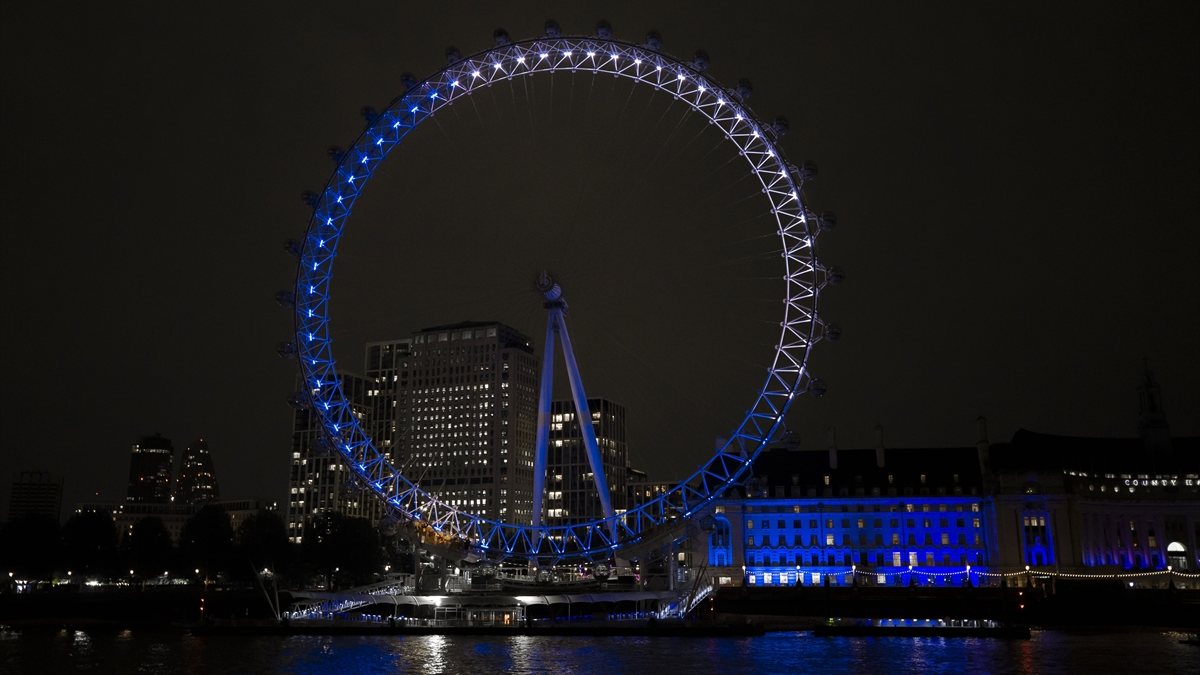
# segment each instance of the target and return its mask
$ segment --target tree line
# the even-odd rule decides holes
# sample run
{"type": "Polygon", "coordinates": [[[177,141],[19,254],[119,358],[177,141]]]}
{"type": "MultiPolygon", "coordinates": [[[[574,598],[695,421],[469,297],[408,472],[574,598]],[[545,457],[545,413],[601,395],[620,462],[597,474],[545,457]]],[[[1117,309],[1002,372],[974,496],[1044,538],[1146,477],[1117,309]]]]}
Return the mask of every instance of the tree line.
{"type": "Polygon", "coordinates": [[[320,515],[310,521],[302,544],[289,543],[283,520],[274,511],[262,510],[243,519],[234,529],[230,516],[219,506],[207,505],[186,519],[176,545],[163,521],[154,515],[138,519],[122,537],[109,513],[96,512],[77,513],[60,526],[51,517],[31,516],[6,523],[0,531],[0,569],[9,580],[136,581],[168,576],[217,583],[246,583],[266,569],[289,586],[304,586],[321,581],[330,586],[342,587],[375,581],[387,563],[393,571],[411,571],[411,556],[398,554],[396,543],[385,541],[369,520],[333,513],[320,515]]]}

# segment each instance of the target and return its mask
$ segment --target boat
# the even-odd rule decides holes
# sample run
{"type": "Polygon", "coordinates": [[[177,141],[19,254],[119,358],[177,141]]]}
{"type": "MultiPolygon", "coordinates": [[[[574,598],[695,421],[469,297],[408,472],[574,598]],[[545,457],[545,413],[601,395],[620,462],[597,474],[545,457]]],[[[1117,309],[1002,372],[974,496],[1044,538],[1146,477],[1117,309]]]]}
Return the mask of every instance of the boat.
{"type": "Polygon", "coordinates": [[[1029,639],[1031,635],[1029,627],[1024,625],[1005,624],[987,619],[883,619],[832,619],[813,628],[813,635],[818,636],[892,637],[916,637],[925,636],[948,637],[989,637],[1005,639],[1029,639]]]}

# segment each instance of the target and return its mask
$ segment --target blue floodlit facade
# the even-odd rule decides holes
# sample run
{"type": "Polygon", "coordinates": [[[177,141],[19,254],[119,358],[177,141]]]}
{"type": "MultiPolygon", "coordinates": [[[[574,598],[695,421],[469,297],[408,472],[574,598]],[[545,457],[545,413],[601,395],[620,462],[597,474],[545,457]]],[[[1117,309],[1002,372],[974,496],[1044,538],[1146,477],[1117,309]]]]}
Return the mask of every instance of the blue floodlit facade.
{"type": "Polygon", "coordinates": [[[1003,576],[1024,584],[1030,574],[1052,573],[1084,578],[1173,573],[1191,578],[1200,566],[1200,438],[1171,438],[1163,434],[1121,439],[1055,436],[1021,430],[1008,442],[990,445],[982,418],[976,446],[955,448],[883,449],[848,450],[805,450],[792,438],[765,450],[754,463],[753,476],[738,494],[726,495],[705,516],[706,535],[699,558],[719,584],[756,587],[808,585],[958,585],[998,582],[1003,576]]]}
{"type": "Polygon", "coordinates": [[[962,585],[969,566],[978,573],[986,573],[991,559],[987,533],[990,520],[985,503],[976,497],[937,497],[902,499],[761,499],[732,501],[716,506],[707,562],[712,567],[729,567],[738,560],[744,584],[751,586],[825,585],[851,584],[850,575],[858,575],[858,584],[893,585],[913,582],[962,585]],[[741,529],[741,537],[735,540],[732,532],[741,529]]]}
{"type": "Polygon", "coordinates": [[[722,583],[754,586],[966,584],[969,574],[986,574],[996,559],[992,502],[986,498],[976,447],[927,450],[801,450],[797,442],[785,442],[764,452],[754,465],[754,476],[741,494],[723,499],[712,508],[705,560],[722,583]]]}

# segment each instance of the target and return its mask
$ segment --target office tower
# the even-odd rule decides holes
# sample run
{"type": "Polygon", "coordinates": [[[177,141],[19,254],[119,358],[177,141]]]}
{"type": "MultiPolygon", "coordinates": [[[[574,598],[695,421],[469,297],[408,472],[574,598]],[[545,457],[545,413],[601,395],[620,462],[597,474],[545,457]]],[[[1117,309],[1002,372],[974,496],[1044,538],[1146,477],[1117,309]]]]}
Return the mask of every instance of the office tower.
{"type": "Polygon", "coordinates": [[[52,518],[57,522],[60,518],[63,486],[62,478],[45,471],[21,471],[13,482],[11,488],[8,516],[9,521],[14,521],[31,516],[44,516],[52,518]]]}
{"type": "MultiPolygon", "coordinates": [[[[302,543],[306,528],[314,516],[334,512],[353,517],[363,517],[375,521],[383,512],[383,503],[360,485],[342,455],[330,444],[321,428],[320,417],[307,406],[301,404],[295,411],[293,421],[292,450],[286,523],[289,540],[295,543],[302,543]]],[[[373,390],[374,382],[359,375],[342,372],[341,377],[341,390],[359,421],[369,432],[371,427],[369,391],[373,390]]]]}
{"type": "Polygon", "coordinates": [[[425,489],[454,506],[488,517],[513,522],[529,522],[532,510],[532,476],[537,397],[537,365],[530,338],[499,322],[465,322],[423,329],[413,334],[406,375],[400,374],[402,406],[397,403],[397,461],[405,475],[425,489]]]}
{"type": "Polygon", "coordinates": [[[136,503],[166,503],[170,502],[172,483],[172,471],[174,460],[173,447],[170,440],[158,434],[142,438],[139,443],[133,445],[131,451],[129,481],[126,501],[136,503]]]}
{"type": "MultiPolygon", "coordinates": [[[[547,464],[546,524],[552,526],[591,521],[604,517],[573,400],[552,401],[547,464]]],[[[614,510],[618,514],[629,507],[628,479],[630,472],[627,453],[624,406],[605,399],[589,399],[588,403],[614,510]]]]}
{"type": "Polygon", "coordinates": [[[212,458],[206,440],[201,437],[189,445],[183,454],[176,482],[175,502],[190,505],[202,504],[214,501],[219,497],[218,485],[214,473],[212,458]]]}
{"type": "Polygon", "coordinates": [[[367,400],[369,425],[366,430],[375,443],[377,449],[386,455],[390,461],[395,461],[398,439],[407,433],[408,415],[404,413],[408,408],[408,367],[411,356],[412,339],[404,339],[367,343],[365,351],[364,372],[368,381],[367,400]]]}

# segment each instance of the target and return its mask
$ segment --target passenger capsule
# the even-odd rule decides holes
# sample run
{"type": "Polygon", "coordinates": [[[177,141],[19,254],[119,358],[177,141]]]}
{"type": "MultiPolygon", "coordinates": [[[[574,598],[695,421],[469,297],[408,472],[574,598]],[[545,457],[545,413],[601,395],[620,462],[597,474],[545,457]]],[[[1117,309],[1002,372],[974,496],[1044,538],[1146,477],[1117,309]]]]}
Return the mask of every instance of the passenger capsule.
{"type": "Polygon", "coordinates": [[[562,33],[559,23],[553,19],[547,19],[544,23],[544,33],[545,37],[555,39],[561,37],[562,33]]]}
{"type": "Polygon", "coordinates": [[[827,391],[827,387],[823,380],[814,377],[809,383],[808,390],[814,397],[821,398],[827,391]]]}
{"type": "Polygon", "coordinates": [[[657,30],[652,30],[647,33],[643,46],[647,49],[655,51],[661,50],[662,46],[662,36],[657,30]]]}
{"type": "Polygon", "coordinates": [[[596,25],[595,30],[596,36],[601,39],[611,39],[613,35],[613,30],[611,24],[605,20],[599,20],[596,25]]]}
{"type": "Polygon", "coordinates": [[[786,117],[781,116],[777,116],[773,122],[769,125],[769,129],[777,139],[786,135],[790,129],[790,124],[786,117]]]}
{"type": "Polygon", "coordinates": [[[829,267],[826,272],[826,278],[829,283],[835,285],[842,283],[845,279],[845,275],[844,271],[836,267],[829,267]]]}
{"type": "Polygon", "coordinates": [[[277,343],[275,351],[282,358],[288,358],[294,355],[296,350],[294,344],[288,341],[286,341],[277,343]]]}
{"type": "Polygon", "coordinates": [[[733,93],[742,102],[748,101],[753,92],[753,86],[750,80],[746,78],[743,78],[738,81],[733,93]]]}
{"type": "Polygon", "coordinates": [[[462,60],[462,55],[459,49],[454,46],[448,46],[445,50],[445,56],[447,65],[452,65],[462,60]]]}
{"type": "Polygon", "coordinates": [[[311,208],[316,208],[319,202],[319,196],[317,193],[306,190],[301,193],[301,198],[304,203],[311,208]]]}
{"type": "Polygon", "coordinates": [[[831,212],[823,212],[817,216],[817,221],[819,228],[823,231],[831,231],[836,228],[837,222],[837,217],[835,213],[831,212]]]}
{"type": "Polygon", "coordinates": [[[840,328],[837,324],[829,323],[824,326],[824,335],[825,339],[835,342],[840,339],[842,332],[840,328]]]}
{"type": "Polygon", "coordinates": [[[511,40],[508,32],[502,28],[498,28],[493,31],[494,46],[504,46],[510,44],[511,40]]]}
{"type": "Polygon", "coordinates": [[[338,146],[330,146],[327,150],[327,156],[336,163],[340,163],[345,155],[343,149],[338,146]]]}
{"type": "Polygon", "coordinates": [[[795,179],[799,182],[803,183],[811,180],[817,176],[818,172],[818,166],[815,162],[809,161],[804,161],[798,166],[793,165],[791,169],[795,179]]]}
{"type": "Polygon", "coordinates": [[[289,239],[284,242],[283,249],[292,256],[299,257],[301,250],[301,246],[298,241],[289,239]]]}
{"type": "Polygon", "coordinates": [[[401,83],[403,88],[406,92],[416,87],[419,82],[411,72],[403,72],[400,77],[401,83]]]}
{"type": "Polygon", "coordinates": [[[705,50],[697,50],[694,54],[693,58],[690,64],[693,69],[700,72],[707,70],[710,64],[709,56],[705,50]]]}
{"type": "Polygon", "coordinates": [[[360,114],[368,125],[372,124],[379,118],[379,113],[373,106],[363,106],[360,110],[360,114]]]}
{"type": "Polygon", "coordinates": [[[290,307],[295,305],[295,296],[293,291],[281,290],[275,294],[275,301],[281,306],[285,306],[290,307]]]}

